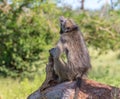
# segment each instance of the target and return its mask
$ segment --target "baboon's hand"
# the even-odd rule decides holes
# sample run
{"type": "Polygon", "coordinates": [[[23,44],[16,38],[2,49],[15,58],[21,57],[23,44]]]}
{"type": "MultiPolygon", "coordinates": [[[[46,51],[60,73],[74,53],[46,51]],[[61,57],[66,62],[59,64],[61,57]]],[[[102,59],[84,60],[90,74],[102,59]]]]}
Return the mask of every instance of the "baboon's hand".
{"type": "Polygon", "coordinates": [[[54,58],[55,56],[55,49],[57,48],[53,48],[49,50],[50,56],[51,54],[54,58]]]}

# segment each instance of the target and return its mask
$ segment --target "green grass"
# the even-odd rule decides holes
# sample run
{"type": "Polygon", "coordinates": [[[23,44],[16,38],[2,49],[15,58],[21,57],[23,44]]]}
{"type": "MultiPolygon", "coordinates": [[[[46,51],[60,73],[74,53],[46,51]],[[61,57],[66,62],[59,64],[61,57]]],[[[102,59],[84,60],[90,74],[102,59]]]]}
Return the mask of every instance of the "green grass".
{"type": "Polygon", "coordinates": [[[15,79],[7,78],[0,78],[0,99],[26,99],[28,95],[34,91],[39,88],[39,87],[42,83],[45,77],[45,75],[41,75],[43,76],[35,76],[34,80],[31,80],[33,81],[26,79],[28,78],[25,78],[21,81],[15,79]]]}
{"type": "Polygon", "coordinates": [[[120,87],[120,58],[119,60],[118,56],[120,53],[118,52],[114,52],[110,51],[106,54],[102,55],[98,55],[100,54],[95,53],[92,51],[90,51],[90,53],[92,56],[91,60],[93,68],[92,66],[92,69],[89,74],[89,78],[93,79],[100,82],[114,86],[119,87],[120,87]],[[94,53],[95,54],[91,54],[93,53],[94,53]]]}
{"type": "MultiPolygon", "coordinates": [[[[95,51],[91,49],[90,50],[90,55],[92,55],[91,58],[91,62],[93,67],[91,71],[89,73],[89,78],[100,82],[103,83],[118,87],[120,87],[120,58],[116,57],[118,56],[118,52],[114,52],[110,51],[106,54],[102,55],[100,55],[95,51]]],[[[19,79],[3,78],[1,76],[0,81],[0,99],[26,99],[27,96],[31,93],[39,88],[45,78],[45,74],[40,75],[40,74],[36,76],[35,77],[35,78],[31,80],[29,80],[26,78],[24,78],[24,79],[20,81],[19,79]]]]}

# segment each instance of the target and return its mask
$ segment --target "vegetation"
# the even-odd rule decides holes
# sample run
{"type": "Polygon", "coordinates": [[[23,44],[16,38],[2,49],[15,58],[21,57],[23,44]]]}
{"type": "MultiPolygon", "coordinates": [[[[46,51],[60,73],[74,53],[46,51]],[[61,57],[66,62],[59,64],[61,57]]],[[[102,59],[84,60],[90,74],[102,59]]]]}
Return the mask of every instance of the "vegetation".
{"type": "Polygon", "coordinates": [[[99,49],[103,52],[105,50],[110,49],[114,50],[120,48],[120,46],[118,43],[120,40],[120,34],[119,36],[120,31],[118,26],[120,25],[120,20],[119,15],[120,11],[109,11],[108,15],[104,17],[99,17],[99,12],[83,11],[83,12],[78,10],[74,11],[70,9],[65,8],[57,8],[56,5],[51,3],[39,1],[35,3],[32,1],[25,1],[19,0],[21,1],[13,1],[12,5],[7,3],[8,2],[3,2],[2,6],[6,4],[6,6],[1,10],[0,11],[0,24],[1,28],[0,32],[0,39],[1,43],[0,48],[1,49],[0,56],[0,74],[4,75],[5,76],[10,76],[15,77],[28,75],[30,76],[35,72],[36,72],[44,66],[40,64],[42,63],[41,62],[45,63],[47,58],[49,48],[50,49],[57,41],[58,36],[59,37],[59,28],[58,22],[59,16],[63,15],[67,17],[73,18],[76,22],[81,28],[82,33],[83,31],[88,46],[91,46],[97,49],[99,49]],[[109,14],[109,18],[107,17],[109,14]],[[5,7],[8,6],[8,8],[5,7]]]}
{"type": "MultiPolygon", "coordinates": [[[[61,15],[74,19],[76,23],[80,26],[80,30],[82,31],[88,47],[90,51],[91,58],[93,67],[91,73],[90,71],[89,77],[98,81],[120,87],[119,83],[120,81],[119,76],[120,66],[119,68],[120,62],[120,52],[118,52],[120,46],[119,41],[120,43],[120,11],[118,6],[120,1],[116,2],[112,4],[112,9],[108,6],[109,10],[101,8],[100,10],[96,11],[84,10],[84,0],[82,0],[82,7],[75,10],[72,10],[67,4],[63,7],[57,7],[56,3],[52,3],[48,0],[36,0],[36,2],[33,0],[9,0],[9,2],[6,0],[0,0],[0,77],[1,75],[0,82],[0,89],[1,87],[0,95],[0,99],[23,99],[30,93],[38,88],[41,84],[45,76],[44,69],[47,62],[48,55],[48,50],[53,47],[56,43],[59,37],[59,24],[58,20],[61,15]],[[117,8],[117,10],[113,9],[117,8]]],[[[59,2],[61,0],[55,0],[59,2]]]]}
{"type": "MultiPolygon", "coordinates": [[[[120,62],[118,58],[117,59],[118,55],[119,52],[108,52],[108,54],[103,54],[99,56],[98,57],[98,52],[90,48],[90,52],[92,56],[91,61],[92,61],[92,65],[93,67],[91,72],[90,70],[89,77],[89,78],[102,83],[107,84],[118,87],[120,87],[119,81],[120,83],[120,76],[119,78],[120,74],[119,75],[120,67],[120,62]],[[94,52],[94,56],[93,54],[94,52]]],[[[27,78],[22,79],[22,80],[17,79],[5,78],[0,78],[0,89],[1,87],[0,95],[1,99],[26,99],[27,96],[39,88],[43,81],[45,77],[45,75],[43,74],[41,75],[36,75],[34,79],[31,80],[27,78]]]]}

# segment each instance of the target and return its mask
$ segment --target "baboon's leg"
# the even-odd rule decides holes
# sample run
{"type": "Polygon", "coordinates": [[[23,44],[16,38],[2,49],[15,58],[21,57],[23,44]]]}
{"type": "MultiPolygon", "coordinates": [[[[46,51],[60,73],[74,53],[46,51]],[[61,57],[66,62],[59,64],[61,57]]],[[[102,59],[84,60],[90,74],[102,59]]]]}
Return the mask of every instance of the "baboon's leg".
{"type": "Polygon", "coordinates": [[[67,76],[66,78],[67,75],[66,74],[66,69],[67,65],[66,67],[67,64],[64,62],[65,61],[60,58],[58,59],[59,58],[54,58],[54,69],[56,73],[58,76],[58,82],[64,82],[62,81],[66,80],[67,76]]]}
{"type": "Polygon", "coordinates": [[[64,81],[68,79],[67,74],[66,70],[67,72],[67,65],[66,67],[67,63],[64,62],[60,57],[60,56],[63,52],[64,50],[63,46],[61,42],[59,42],[56,48],[51,48],[53,49],[49,50],[50,54],[53,56],[54,62],[54,70],[55,72],[58,76],[58,82],[60,82],[64,81]]]}

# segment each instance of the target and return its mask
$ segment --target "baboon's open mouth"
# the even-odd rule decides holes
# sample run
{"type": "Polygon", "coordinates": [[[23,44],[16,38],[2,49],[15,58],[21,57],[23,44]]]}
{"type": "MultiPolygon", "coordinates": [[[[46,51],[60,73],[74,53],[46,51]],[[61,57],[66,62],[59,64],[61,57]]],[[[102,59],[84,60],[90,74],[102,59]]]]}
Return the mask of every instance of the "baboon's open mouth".
{"type": "Polygon", "coordinates": [[[60,23],[64,23],[66,20],[67,19],[62,16],[60,16],[59,21],[60,19],[60,23]]]}

